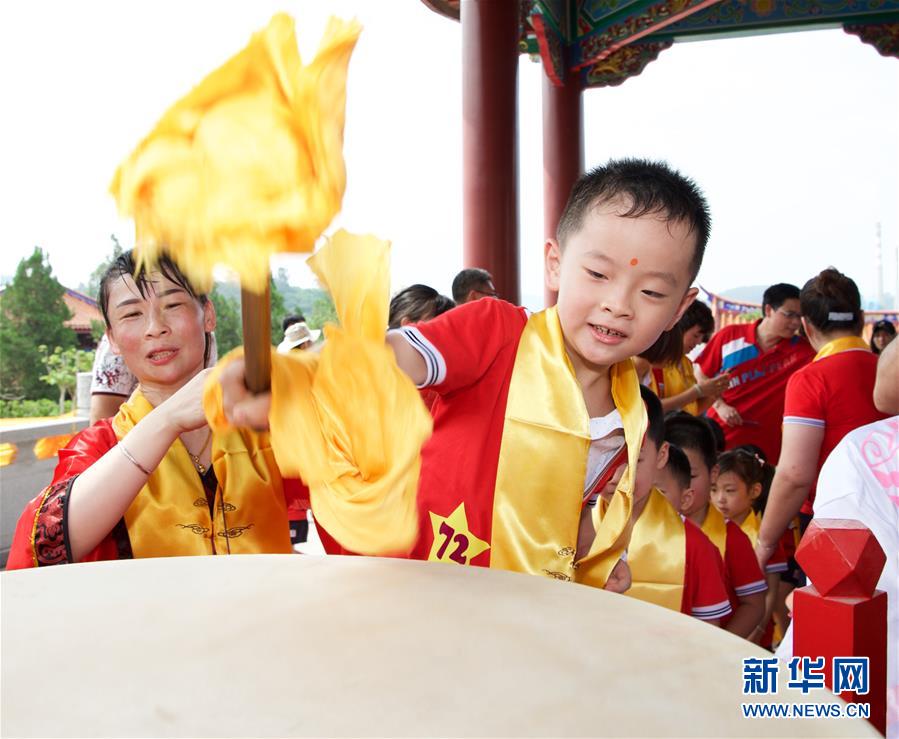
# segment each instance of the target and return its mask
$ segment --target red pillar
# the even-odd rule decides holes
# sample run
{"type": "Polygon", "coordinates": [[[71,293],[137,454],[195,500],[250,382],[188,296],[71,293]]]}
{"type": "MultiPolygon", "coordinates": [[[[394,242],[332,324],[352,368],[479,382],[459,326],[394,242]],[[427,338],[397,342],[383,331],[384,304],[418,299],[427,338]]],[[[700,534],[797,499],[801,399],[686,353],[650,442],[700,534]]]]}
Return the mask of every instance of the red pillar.
{"type": "Polygon", "coordinates": [[[518,137],[517,114],[518,26],[519,0],[461,0],[463,98],[463,189],[464,263],[466,267],[481,267],[492,273],[499,296],[516,304],[520,303],[518,225],[518,137]]]}
{"type": "MultiPolygon", "coordinates": [[[[555,238],[558,224],[573,185],[583,172],[584,166],[582,98],[580,80],[575,76],[569,79],[564,86],[556,86],[544,72],[542,98],[543,106],[544,215],[544,239],[555,238]]],[[[556,292],[544,287],[545,305],[550,306],[556,303],[556,292]]]]}

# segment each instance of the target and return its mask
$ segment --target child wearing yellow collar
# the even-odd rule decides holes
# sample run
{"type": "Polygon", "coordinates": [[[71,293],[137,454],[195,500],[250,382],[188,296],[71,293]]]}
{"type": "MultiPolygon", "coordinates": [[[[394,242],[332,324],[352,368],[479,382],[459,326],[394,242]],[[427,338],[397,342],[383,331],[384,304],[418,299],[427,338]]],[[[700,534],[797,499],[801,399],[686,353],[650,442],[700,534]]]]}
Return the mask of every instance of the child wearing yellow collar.
{"type": "Polygon", "coordinates": [[[671,453],[683,455],[677,448],[670,449],[664,441],[664,421],[661,401],[648,388],[642,387],[641,391],[648,412],[648,427],[637,464],[634,493],[633,526],[627,558],[633,581],[627,595],[686,614],[716,625],[731,614],[731,606],[725,586],[723,561],[716,548],[695,524],[683,518],[659,489],[652,483],[665,478],[670,495],[679,501],[685,488],[689,488],[689,466],[685,481],[676,469],[669,470],[668,458],[671,453]]]}
{"type": "MultiPolygon", "coordinates": [[[[556,233],[544,246],[546,285],[558,293],[558,305],[533,315],[496,299],[475,300],[429,322],[391,332],[387,338],[400,368],[420,387],[431,387],[440,397],[433,407],[434,432],[423,448],[417,500],[419,531],[409,557],[514,570],[604,587],[610,579],[619,590],[628,578],[620,559],[628,540],[636,460],[646,423],[631,357],[649,347],[663,331],[670,330],[698,293],[691,285],[701,264],[710,224],[707,203],[695,184],[662,163],[623,159],[595,169],[577,181],[556,233]],[[629,464],[604,515],[595,504],[595,490],[625,458],[629,464]]],[[[249,396],[242,382],[242,363],[236,362],[222,374],[224,404],[233,422],[264,427],[268,419],[267,399],[249,396]]],[[[340,522],[334,521],[328,533],[347,547],[340,522]]]]}
{"type": "Polygon", "coordinates": [[[712,477],[716,470],[716,445],[708,421],[683,413],[668,416],[665,423],[665,438],[670,447],[681,449],[688,462],[690,478],[690,495],[682,497],[678,511],[699,526],[717,548],[724,559],[727,588],[734,614],[723,625],[726,630],[745,638],[750,638],[764,617],[768,584],[756,560],[750,539],[735,522],[726,520],[710,502],[712,477]]]}

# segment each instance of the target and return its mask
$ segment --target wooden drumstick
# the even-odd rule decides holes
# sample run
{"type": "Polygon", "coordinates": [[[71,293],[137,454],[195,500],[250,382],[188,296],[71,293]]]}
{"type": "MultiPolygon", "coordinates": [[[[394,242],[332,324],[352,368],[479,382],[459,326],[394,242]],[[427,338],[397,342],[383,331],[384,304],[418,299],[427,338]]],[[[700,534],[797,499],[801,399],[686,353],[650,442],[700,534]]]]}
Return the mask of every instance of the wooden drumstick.
{"type": "Polygon", "coordinates": [[[270,280],[261,295],[241,287],[241,305],[246,381],[247,388],[256,395],[270,390],[271,378],[271,333],[270,280]]]}

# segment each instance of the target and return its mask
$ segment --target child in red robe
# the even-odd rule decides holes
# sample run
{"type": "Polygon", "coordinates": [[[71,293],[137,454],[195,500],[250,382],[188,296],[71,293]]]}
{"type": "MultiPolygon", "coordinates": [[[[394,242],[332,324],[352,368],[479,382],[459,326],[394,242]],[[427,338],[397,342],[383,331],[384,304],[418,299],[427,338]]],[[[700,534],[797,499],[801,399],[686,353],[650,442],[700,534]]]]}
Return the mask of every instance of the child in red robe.
{"type": "MultiPolygon", "coordinates": [[[[631,358],[672,328],[698,291],[691,286],[701,264],[710,224],[706,202],[696,185],[662,163],[623,159],[585,174],[574,187],[555,237],[545,243],[545,284],[558,292],[558,305],[536,314],[492,298],[463,305],[428,322],[389,333],[388,340],[400,368],[420,387],[436,391],[433,434],[422,450],[417,500],[419,531],[409,557],[468,565],[496,567],[604,587],[609,580],[626,585],[627,572],[620,558],[627,544],[634,488],[633,473],[647,422],[631,358]],[[604,515],[587,505],[610,472],[626,459],[629,464],[604,515]]],[[[249,395],[243,382],[243,362],[235,361],[221,375],[225,413],[233,422],[263,428],[268,422],[269,398],[249,395]]],[[[333,520],[329,534],[340,543],[340,522],[333,520]]]]}
{"type": "MultiPolygon", "coordinates": [[[[734,613],[724,624],[726,630],[748,639],[764,617],[768,583],[758,564],[749,538],[736,523],[727,520],[710,504],[711,480],[715,471],[716,457],[714,438],[706,421],[684,414],[668,416],[665,425],[665,438],[669,444],[680,448],[686,457],[690,468],[690,495],[683,499],[680,511],[698,525],[716,546],[724,559],[728,591],[734,613]]],[[[777,579],[772,570],[771,582],[777,579]]]]}

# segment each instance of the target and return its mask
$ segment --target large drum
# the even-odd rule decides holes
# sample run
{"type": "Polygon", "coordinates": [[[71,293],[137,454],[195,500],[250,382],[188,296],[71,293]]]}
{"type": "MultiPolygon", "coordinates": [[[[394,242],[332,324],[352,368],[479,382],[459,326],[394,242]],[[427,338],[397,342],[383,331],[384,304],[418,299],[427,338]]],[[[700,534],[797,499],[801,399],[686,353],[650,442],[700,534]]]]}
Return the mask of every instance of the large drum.
{"type": "Polygon", "coordinates": [[[570,736],[574,735],[705,736],[876,736],[863,719],[743,719],[740,704],[749,701],[841,703],[827,691],[806,695],[786,689],[784,670],[776,697],[743,696],[742,658],[771,655],[714,627],[638,601],[569,583],[479,568],[385,559],[267,555],[178,558],[63,566],[2,574],[2,735],[7,736],[230,736],[570,736]]]}

